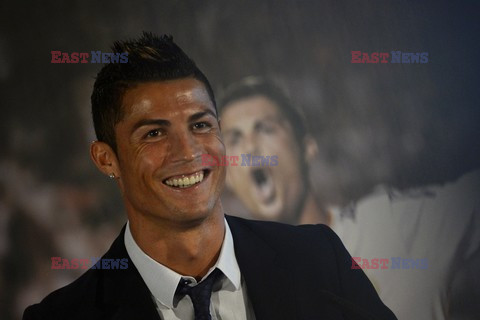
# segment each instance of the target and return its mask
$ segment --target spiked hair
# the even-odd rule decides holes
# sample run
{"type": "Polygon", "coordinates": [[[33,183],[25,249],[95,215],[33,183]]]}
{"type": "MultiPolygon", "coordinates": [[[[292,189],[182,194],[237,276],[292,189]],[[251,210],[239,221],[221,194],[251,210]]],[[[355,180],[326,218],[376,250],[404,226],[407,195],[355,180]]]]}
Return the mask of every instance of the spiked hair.
{"type": "Polygon", "coordinates": [[[122,109],[122,99],[127,90],[141,83],[157,81],[165,81],[191,77],[201,81],[204,85],[216,109],[215,97],[209,81],[196,65],[183,51],[180,47],[173,42],[173,37],[168,35],[157,36],[151,33],[143,32],[143,36],[136,40],[116,41],[112,47],[113,53],[128,53],[128,63],[111,63],[104,65],[97,75],[91,98],[93,122],[97,139],[110,145],[115,152],[117,148],[114,126],[123,119],[124,113],[122,109]]]}

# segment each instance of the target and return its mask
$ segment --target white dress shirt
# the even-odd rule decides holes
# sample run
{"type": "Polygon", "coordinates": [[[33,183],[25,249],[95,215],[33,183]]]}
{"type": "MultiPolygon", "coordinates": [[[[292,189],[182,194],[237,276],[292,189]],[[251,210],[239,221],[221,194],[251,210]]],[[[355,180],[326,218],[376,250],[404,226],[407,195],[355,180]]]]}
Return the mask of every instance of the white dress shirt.
{"type": "MultiPolygon", "coordinates": [[[[187,294],[180,300],[174,296],[176,289],[181,278],[188,279],[194,284],[198,283],[193,277],[181,275],[154,260],[141,250],[133,238],[127,222],[124,240],[127,252],[151,293],[161,318],[166,320],[175,319],[194,319],[194,309],[190,298],[187,294]]],[[[214,285],[211,298],[210,311],[213,320],[251,320],[255,319],[253,309],[248,297],[245,283],[243,279],[235,256],[233,238],[228,224],[225,219],[225,235],[219,257],[216,263],[208,272],[204,279],[216,268],[220,269],[223,274],[214,285]]]]}

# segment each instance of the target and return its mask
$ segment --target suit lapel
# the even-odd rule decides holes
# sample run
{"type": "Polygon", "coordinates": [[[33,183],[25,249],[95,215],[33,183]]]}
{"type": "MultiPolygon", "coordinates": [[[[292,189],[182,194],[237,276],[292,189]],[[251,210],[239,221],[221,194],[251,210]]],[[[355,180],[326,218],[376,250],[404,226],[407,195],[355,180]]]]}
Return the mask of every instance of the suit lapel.
{"type": "Polygon", "coordinates": [[[245,220],[240,219],[230,216],[226,216],[234,241],[235,253],[242,275],[246,283],[248,296],[253,306],[256,317],[256,319],[294,319],[298,313],[294,311],[295,304],[295,298],[292,292],[292,273],[288,271],[288,268],[282,264],[276,252],[246,224],[245,220]]]}
{"type": "MultiPolygon", "coordinates": [[[[293,285],[292,274],[279,258],[277,254],[262,238],[257,235],[243,219],[227,216],[227,220],[233,236],[235,253],[241,272],[246,284],[248,296],[253,307],[257,320],[266,319],[294,319],[299,313],[294,309],[297,304],[295,296],[292,291],[293,285]]],[[[97,270],[100,274],[96,294],[96,304],[105,319],[125,320],[130,319],[159,320],[160,318],[151,294],[136,268],[131,261],[124,244],[125,226],[119,235],[103,258],[110,259],[128,259],[128,268],[123,270],[97,270]]]]}
{"type": "Polygon", "coordinates": [[[128,268],[117,270],[99,270],[100,276],[97,288],[97,293],[96,300],[97,306],[106,319],[126,320],[131,319],[159,320],[160,318],[151,294],[136,268],[127,253],[124,243],[124,238],[125,226],[119,235],[103,258],[110,259],[120,259],[124,258],[128,259],[128,268]]]}

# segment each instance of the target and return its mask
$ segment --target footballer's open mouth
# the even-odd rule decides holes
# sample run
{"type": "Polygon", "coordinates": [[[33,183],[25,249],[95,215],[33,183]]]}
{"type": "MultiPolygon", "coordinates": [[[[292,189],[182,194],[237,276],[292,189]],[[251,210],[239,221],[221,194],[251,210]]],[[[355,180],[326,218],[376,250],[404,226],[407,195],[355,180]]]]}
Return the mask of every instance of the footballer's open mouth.
{"type": "Polygon", "coordinates": [[[251,179],[253,183],[256,196],[262,203],[267,204],[272,203],[276,196],[274,184],[272,174],[267,168],[256,168],[251,170],[251,179]]]}
{"type": "Polygon", "coordinates": [[[184,174],[173,176],[163,180],[163,183],[168,186],[174,188],[187,188],[192,187],[200,183],[207,178],[210,173],[210,169],[204,169],[188,174],[184,174]]]}

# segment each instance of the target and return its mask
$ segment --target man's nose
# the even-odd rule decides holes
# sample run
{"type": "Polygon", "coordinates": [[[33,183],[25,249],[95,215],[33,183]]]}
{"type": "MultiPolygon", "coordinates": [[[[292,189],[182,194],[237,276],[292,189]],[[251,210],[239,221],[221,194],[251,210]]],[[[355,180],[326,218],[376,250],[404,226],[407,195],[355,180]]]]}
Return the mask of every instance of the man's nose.
{"type": "Polygon", "coordinates": [[[259,151],[259,143],[258,138],[256,134],[249,134],[251,135],[247,135],[244,140],[244,144],[243,148],[245,153],[247,154],[258,155],[259,151]]]}
{"type": "Polygon", "coordinates": [[[191,132],[182,131],[172,134],[171,145],[171,153],[172,161],[191,161],[196,158],[200,158],[203,152],[203,147],[199,141],[197,141],[191,132]]]}

